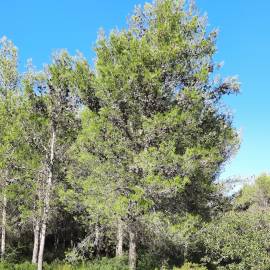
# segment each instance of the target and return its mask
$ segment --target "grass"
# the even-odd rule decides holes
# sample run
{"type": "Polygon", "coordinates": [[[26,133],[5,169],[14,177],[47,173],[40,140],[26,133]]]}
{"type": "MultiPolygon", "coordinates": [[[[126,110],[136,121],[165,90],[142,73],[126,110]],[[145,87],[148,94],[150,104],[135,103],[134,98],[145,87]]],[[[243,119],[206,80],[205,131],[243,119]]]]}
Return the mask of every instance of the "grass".
{"type": "MultiPolygon", "coordinates": [[[[115,259],[104,258],[103,259],[89,263],[87,263],[80,265],[74,265],[54,263],[50,264],[44,264],[44,270],[128,270],[126,259],[122,259],[122,260],[114,258],[115,259]]],[[[18,264],[10,263],[6,262],[2,262],[1,264],[0,262],[0,270],[36,270],[37,268],[36,266],[31,264],[30,262],[26,262],[18,264]]]]}

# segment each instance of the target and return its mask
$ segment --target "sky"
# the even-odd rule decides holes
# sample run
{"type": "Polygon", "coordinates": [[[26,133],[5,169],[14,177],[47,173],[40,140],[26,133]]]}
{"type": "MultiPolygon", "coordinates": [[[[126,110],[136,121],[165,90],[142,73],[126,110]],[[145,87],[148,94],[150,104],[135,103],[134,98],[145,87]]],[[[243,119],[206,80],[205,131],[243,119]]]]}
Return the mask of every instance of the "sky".
{"type": "MultiPolygon", "coordinates": [[[[214,59],[218,62],[224,61],[224,66],[221,72],[222,76],[238,75],[241,85],[241,94],[225,98],[224,102],[230,109],[234,116],[233,124],[241,135],[241,146],[238,152],[224,168],[221,178],[234,177],[247,177],[259,174],[263,172],[270,172],[270,91],[269,87],[270,75],[270,0],[196,0],[197,6],[201,13],[207,13],[209,20],[209,29],[219,28],[219,36],[217,44],[218,51],[214,59]]],[[[93,64],[94,58],[93,49],[99,29],[103,28],[107,33],[113,28],[121,29],[126,26],[127,16],[131,14],[135,4],[142,4],[146,1],[138,0],[54,0],[14,0],[10,1],[0,0],[0,37],[4,35],[13,41],[19,49],[20,59],[20,69],[24,69],[27,59],[32,58],[34,65],[41,69],[44,63],[49,63],[51,54],[54,50],[65,48],[73,55],[79,49],[93,64]]]]}

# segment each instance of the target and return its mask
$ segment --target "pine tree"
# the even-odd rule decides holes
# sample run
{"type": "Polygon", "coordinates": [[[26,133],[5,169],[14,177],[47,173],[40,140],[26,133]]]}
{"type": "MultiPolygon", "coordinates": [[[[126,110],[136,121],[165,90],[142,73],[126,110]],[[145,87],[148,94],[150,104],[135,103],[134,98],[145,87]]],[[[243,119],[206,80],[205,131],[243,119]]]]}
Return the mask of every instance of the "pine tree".
{"type": "Polygon", "coordinates": [[[98,110],[91,107],[84,114],[83,125],[77,162],[81,173],[76,175],[75,180],[79,177],[85,182],[88,189],[87,195],[94,194],[97,187],[115,213],[123,219],[128,228],[129,240],[129,259],[130,269],[136,269],[137,249],[144,216],[160,211],[164,213],[176,212],[179,216],[188,213],[199,214],[206,217],[211,196],[214,191],[214,182],[222,165],[237,148],[237,135],[231,124],[231,117],[226,113],[219,109],[219,101],[225,95],[239,92],[239,85],[233,77],[216,83],[211,79],[215,70],[213,59],[215,51],[216,31],[208,32],[206,26],[206,19],[200,16],[193,9],[189,9],[181,2],[170,0],[160,0],[146,5],[143,9],[137,8],[130,20],[130,28],[120,31],[114,31],[107,37],[101,34],[96,49],[97,56],[95,73],[92,77],[91,90],[85,100],[97,97],[99,106],[98,110]]]}

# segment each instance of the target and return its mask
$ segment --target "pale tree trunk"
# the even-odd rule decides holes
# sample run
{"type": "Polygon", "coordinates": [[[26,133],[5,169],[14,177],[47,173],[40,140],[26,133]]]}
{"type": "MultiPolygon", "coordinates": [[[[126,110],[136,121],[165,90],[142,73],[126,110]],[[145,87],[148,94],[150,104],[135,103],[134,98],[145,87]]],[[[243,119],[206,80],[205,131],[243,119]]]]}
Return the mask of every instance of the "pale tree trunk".
{"type": "Polygon", "coordinates": [[[34,210],[35,211],[33,229],[34,239],[32,255],[32,264],[37,264],[38,262],[38,257],[40,238],[40,218],[42,215],[41,210],[42,212],[41,206],[40,208],[40,203],[42,199],[41,196],[41,190],[39,186],[37,194],[37,199],[38,203],[35,205],[34,210]]]}
{"type": "Polygon", "coordinates": [[[117,228],[117,238],[116,255],[118,257],[122,257],[123,255],[123,222],[121,218],[118,219],[117,228]]]}
{"type": "Polygon", "coordinates": [[[47,226],[48,212],[49,209],[47,208],[45,211],[47,212],[45,213],[44,211],[43,217],[41,224],[40,241],[39,245],[38,262],[38,270],[42,270],[43,264],[43,257],[45,244],[46,230],[47,226]]]}
{"type": "Polygon", "coordinates": [[[1,239],[1,258],[3,261],[5,254],[6,237],[6,212],[7,202],[7,198],[4,189],[3,196],[3,200],[2,217],[2,222],[1,239]]]}
{"type": "Polygon", "coordinates": [[[137,258],[136,241],[136,234],[134,230],[131,225],[131,227],[129,229],[129,269],[131,270],[135,270],[136,268],[137,258]]]}
{"type": "Polygon", "coordinates": [[[47,227],[47,223],[49,215],[50,207],[50,198],[52,185],[53,171],[53,164],[54,160],[55,148],[56,138],[55,129],[53,129],[52,132],[51,140],[50,153],[50,162],[48,168],[49,169],[47,181],[45,191],[43,214],[41,221],[40,241],[39,245],[38,262],[38,270],[42,270],[43,263],[43,259],[45,243],[46,231],[47,227]]]}
{"type": "Polygon", "coordinates": [[[32,264],[37,264],[38,256],[39,237],[40,230],[40,226],[38,218],[36,218],[34,226],[34,241],[32,257],[32,264]]]}
{"type": "Polygon", "coordinates": [[[100,227],[98,223],[95,226],[95,238],[94,245],[96,249],[96,253],[97,257],[100,257],[100,227]]]}

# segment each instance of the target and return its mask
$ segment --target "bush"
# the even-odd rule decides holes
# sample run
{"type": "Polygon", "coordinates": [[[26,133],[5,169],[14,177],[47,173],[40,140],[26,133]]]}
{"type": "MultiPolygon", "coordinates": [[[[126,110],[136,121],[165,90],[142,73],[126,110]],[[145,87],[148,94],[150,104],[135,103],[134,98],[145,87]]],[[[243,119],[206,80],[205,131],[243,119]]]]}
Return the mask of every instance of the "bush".
{"type": "Polygon", "coordinates": [[[125,258],[102,258],[101,260],[97,260],[90,263],[87,263],[79,265],[61,264],[57,263],[53,263],[49,265],[45,265],[45,270],[128,270],[127,259],[127,258],[123,257],[125,258]]]}
{"type": "MultiPolygon", "coordinates": [[[[87,269],[92,270],[128,270],[127,258],[123,257],[125,258],[114,258],[110,259],[108,258],[104,258],[100,260],[89,264],[87,269]]],[[[83,267],[82,270],[84,269],[83,267]]]]}
{"type": "Polygon", "coordinates": [[[270,260],[269,252],[270,248],[270,216],[269,212],[260,211],[258,210],[242,212],[231,212],[227,213],[219,219],[213,221],[201,231],[201,236],[204,247],[205,255],[201,261],[219,270],[231,269],[229,270],[251,270],[256,269],[265,270],[269,270],[270,260]]]}
{"type": "Polygon", "coordinates": [[[174,268],[174,270],[207,270],[207,268],[203,266],[201,266],[197,264],[190,263],[186,263],[180,268],[174,268]]]}

